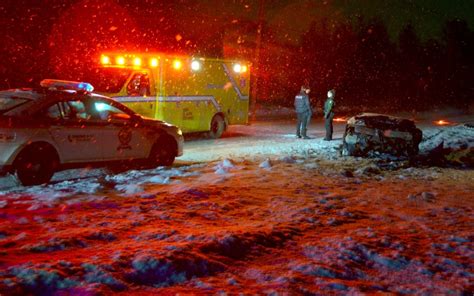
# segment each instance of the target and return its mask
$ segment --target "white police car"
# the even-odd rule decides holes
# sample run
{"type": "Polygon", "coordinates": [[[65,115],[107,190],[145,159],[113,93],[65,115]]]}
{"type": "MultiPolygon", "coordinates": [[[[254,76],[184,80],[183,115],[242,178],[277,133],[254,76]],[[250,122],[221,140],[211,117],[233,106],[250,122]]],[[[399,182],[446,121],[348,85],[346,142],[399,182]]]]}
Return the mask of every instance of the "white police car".
{"type": "Polygon", "coordinates": [[[144,118],[125,106],[107,97],[92,93],[94,87],[87,83],[56,80],[43,80],[39,89],[17,89],[0,91],[0,173],[15,173],[22,185],[34,185],[48,182],[56,171],[68,168],[90,166],[103,166],[115,162],[140,163],[156,166],[160,165],[167,166],[172,164],[176,156],[182,155],[183,147],[183,138],[181,130],[175,126],[161,121],[144,118]]]}

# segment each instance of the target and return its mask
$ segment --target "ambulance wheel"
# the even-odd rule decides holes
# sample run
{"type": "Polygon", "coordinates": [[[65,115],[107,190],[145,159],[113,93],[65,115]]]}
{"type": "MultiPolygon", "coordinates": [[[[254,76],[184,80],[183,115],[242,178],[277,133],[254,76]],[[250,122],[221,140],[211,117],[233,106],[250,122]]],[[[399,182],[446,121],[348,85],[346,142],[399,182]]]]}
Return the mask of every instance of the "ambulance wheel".
{"type": "Polygon", "coordinates": [[[219,115],[215,115],[212,120],[211,122],[209,134],[209,137],[215,139],[220,138],[224,131],[225,127],[225,123],[223,118],[219,115]]]}
{"type": "Polygon", "coordinates": [[[174,161],[176,156],[177,146],[175,140],[170,137],[165,137],[162,139],[160,139],[159,143],[155,144],[152,149],[149,157],[151,161],[154,166],[171,166],[174,161]]]}
{"type": "Polygon", "coordinates": [[[45,144],[33,144],[33,145],[26,147],[17,157],[14,164],[16,175],[22,185],[27,186],[44,184],[49,182],[54,174],[59,162],[56,152],[53,147],[45,144]]]}

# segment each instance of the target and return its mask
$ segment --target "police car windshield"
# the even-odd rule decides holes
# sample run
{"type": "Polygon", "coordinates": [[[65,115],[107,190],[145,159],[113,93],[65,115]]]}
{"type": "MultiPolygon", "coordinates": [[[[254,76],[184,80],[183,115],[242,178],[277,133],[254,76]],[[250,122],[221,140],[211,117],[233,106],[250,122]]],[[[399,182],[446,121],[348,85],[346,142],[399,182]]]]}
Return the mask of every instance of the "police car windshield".
{"type": "Polygon", "coordinates": [[[97,68],[92,75],[88,75],[85,80],[94,86],[94,91],[100,93],[115,93],[119,92],[133,71],[129,69],[113,68],[97,68]]]}
{"type": "Polygon", "coordinates": [[[0,97],[0,114],[3,114],[16,108],[31,100],[25,98],[13,97],[0,97]]]}

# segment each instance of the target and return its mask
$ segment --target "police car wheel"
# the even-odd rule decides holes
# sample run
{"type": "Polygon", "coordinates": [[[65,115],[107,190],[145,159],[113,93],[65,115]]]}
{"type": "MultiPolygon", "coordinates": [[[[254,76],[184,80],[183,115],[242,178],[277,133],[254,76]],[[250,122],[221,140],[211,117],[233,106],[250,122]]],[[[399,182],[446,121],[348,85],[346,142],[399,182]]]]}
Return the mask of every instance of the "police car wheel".
{"type": "Polygon", "coordinates": [[[28,147],[19,154],[14,164],[17,178],[25,186],[45,184],[50,181],[55,171],[57,164],[57,157],[51,149],[45,146],[41,146],[33,145],[35,146],[28,147]]]}
{"type": "Polygon", "coordinates": [[[174,140],[170,138],[166,137],[164,139],[160,140],[160,142],[154,145],[150,155],[150,158],[153,164],[157,166],[171,166],[175,160],[176,154],[176,144],[174,140]]]}
{"type": "Polygon", "coordinates": [[[223,134],[225,127],[225,123],[223,118],[219,115],[215,115],[212,120],[211,123],[209,134],[209,137],[215,139],[219,138],[223,134]]]}

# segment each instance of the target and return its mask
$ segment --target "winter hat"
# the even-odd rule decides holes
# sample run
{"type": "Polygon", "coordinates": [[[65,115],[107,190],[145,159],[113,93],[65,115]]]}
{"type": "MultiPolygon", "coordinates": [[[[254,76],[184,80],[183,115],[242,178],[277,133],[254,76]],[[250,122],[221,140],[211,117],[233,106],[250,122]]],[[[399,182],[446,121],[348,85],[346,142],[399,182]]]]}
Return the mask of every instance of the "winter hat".
{"type": "Polygon", "coordinates": [[[329,90],[327,95],[329,96],[327,97],[331,97],[334,98],[335,94],[335,90],[334,89],[330,89],[332,90],[329,90]]]}

